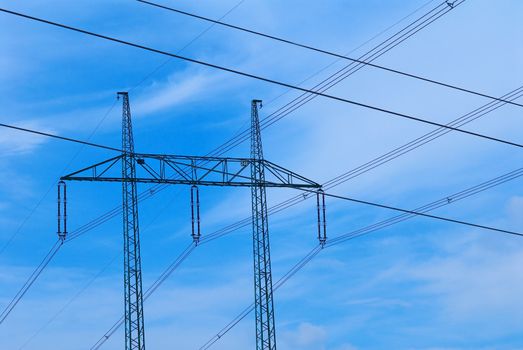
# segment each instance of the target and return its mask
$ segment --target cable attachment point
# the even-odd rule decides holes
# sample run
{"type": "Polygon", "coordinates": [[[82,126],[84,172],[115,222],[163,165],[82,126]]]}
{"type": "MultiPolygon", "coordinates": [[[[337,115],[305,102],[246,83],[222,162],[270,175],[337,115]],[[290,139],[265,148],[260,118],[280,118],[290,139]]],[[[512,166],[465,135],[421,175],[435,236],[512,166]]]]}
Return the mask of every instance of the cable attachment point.
{"type": "Polygon", "coordinates": [[[65,241],[67,233],[67,198],[66,183],[62,180],[58,182],[57,189],[57,231],[58,237],[61,242],[65,241]]]}
{"type": "Polygon", "coordinates": [[[192,231],[191,235],[195,244],[198,245],[201,236],[200,225],[200,206],[199,193],[199,189],[195,184],[191,188],[191,221],[192,231]]]}
{"type": "Polygon", "coordinates": [[[319,189],[316,193],[317,201],[317,211],[318,233],[318,239],[321,247],[323,248],[325,245],[327,240],[326,229],[326,214],[325,195],[323,190],[319,189]]]}

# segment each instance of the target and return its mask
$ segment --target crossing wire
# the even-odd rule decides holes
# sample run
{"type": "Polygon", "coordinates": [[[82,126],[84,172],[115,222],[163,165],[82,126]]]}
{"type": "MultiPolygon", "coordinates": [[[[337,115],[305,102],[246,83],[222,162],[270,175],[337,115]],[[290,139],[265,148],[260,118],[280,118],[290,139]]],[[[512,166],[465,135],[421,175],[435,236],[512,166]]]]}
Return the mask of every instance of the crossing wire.
{"type": "MultiPolygon", "coordinates": [[[[21,231],[22,229],[34,214],[43,202],[47,196],[56,185],[56,181],[52,181],[54,182],[48,187],[46,191],[36,204],[24,219],[2,247],[0,250],[0,256],[7,249],[21,231]]],[[[87,139],[88,142],[92,138],[109,115],[115,107],[117,101],[115,100],[113,103],[98,122],[94,129],[92,130],[87,139]]],[[[83,145],[82,145],[64,167],[61,172],[62,175],[70,166],[73,162],[79,155],[83,149],[83,145]]]]}
{"type": "MultiPolygon", "coordinates": [[[[394,34],[390,36],[379,44],[358,58],[363,61],[372,62],[417,33],[444,15],[450,12],[453,8],[440,4],[427,12],[394,34]]],[[[314,99],[319,96],[313,94],[303,93],[302,94],[261,120],[261,128],[265,129],[314,99]]],[[[355,64],[352,62],[339,70],[311,88],[322,92],[326,91],[357,72],[366,66],[359,64],[355,64]]],[[[226,142],[219,147],[220,152],[224,153],[234,148],[246,140],[250,137],[250,130],[246,129],[240,135],[226,142]]],[[[306,81],[336,62],[334,61],[306,79],[306,81]]],[[[276,98],[293,90],[291,88],[276,98]]],[[[414,11],[411,15],[424,7],[424,6],[414,11]]]]}
{"type": "MultiPolygon", "coordinates": [[[[421,16],[368,51],[359,57],[360,60],[371,62],[377,59],[426,27],[453,9],[440,4],[421,16]]],[[[314,99],[319,96],[307,93],[303,93],[261,120],[261,128],[265,129],[314,99]]],[[[314,86],[311,89],[323,92],[328,90],[360,70],[366,66],[351,62],[314,86]]],[[[250,137],[250,130],[246,129],[238,136],[226,142],[219,147],[220,152],[226,152],[234,148],[246,140],[250,137]]],[[[337,61],[334,61],[302,81],[299,85],[303,83],[329,67],[337,61]]],[[[289,89],[275,98],[281,97],[293,89],[289,89]]],[[[412,14],[418,11],[415,10],[412,14]]]]}
{"type": "MultiPolygon", "coordinates": [[[[413,35],[413,34],[410,34],[410,35],[413,35]]],[[[152,194],[153,192],[151,192],[152,194]]],[[[440,18],[438,17],[438,18],[440,18]]],[[[410,16],[410,15],[409,15],[410,16]]],[[[408,17],[408,16],[407,17],[408,17]]],[[[401,31],[400,32],[401,32],[401,31]]],[[[397,44],[396,44],[397,45],[397,44]]],[[[152,190],[151,190],[152,191],[152,190]]]]}
{"type": "MultiPolygon", "coordinates": [[[[360,61],[364,59],[368,62],[372,61],[381,56],[399,44],[451,10],[447,6],[440,4],[426,13],[379,44],[365,54],[360,57],[360,61]]],[[[350,64],[313,87],[320,88],[324,91],[340,82],[356,72],[364,66],[350,64]]],[[[294,104],[292,109],[287,109],[284,114],[277,114],[273,113],[262,120],[262,127],[263,129],[284,117],[313,99],[315,95],[308,95],[312,98],[307,98],[308,94],[306,92],[286,105],[287,106],[294,104]],[[296,100],[300,104],[295,104],[296,100]]],[[[221,154],[235,147],[249,137],[249,130],[245,130],[241,134],[218,147],[214,152],[209,153],[209,155],[221,154]]],[[[430,1],[425,4],[401,19],[362,44],[357,49],[361,47],[428,5],[434,1],[430,1]]],[[[119,207],[107,214],[107,220],[118,214],[119,207]]],[[[306,81],[336,62],[334,62],[329,65],[321,69],[303,81],[306,81]]],[[[151,194],[164,188],[160,185],[149,190],[151,194]]],[[[140,83],[136,84],[134,88],[144,82],[143,79],[140,83]]],[[[99,223],[105,222],[104,218],[100,219],[99,223]]],[[[93,227],[98,226],[95,222],[93,227]]]]}
{"type": "MultiPolygon", "coordinates": [[[[381,56],[447,13],[451,11],[449,7],[440,5],[434,7],[415,20],[394,34],[390,36],[365,54],[359,58],[371,61],[381,56]]],[[[332,75],[314,87],[315,88],[321,87],[324,91],[340,82],[364,67],[363,65],[357,65],[349,64],[332,75]]],[[[262,129],[264,129],[310,101],[317,96],[304,93],[286,105],[287,106],[292,105],[293,110],[288,110],[283,114],[272,114],[262,120],[262,129]],[[304,100],[308,95],[313,97],[304,100]],[[270,124],[264,124],[264,122],[270,122],[270,124]],[[297,101],[299,105],[294,104],[297,101]]],[[[76,232],[72,232],[69,236],[70,239],[74,239],[80,235],[116,216],[120,213],[121,208],[117,207],[112,210],[101,217],[79,228],[76,232]]],[[[248,138],[251,131],[247,129],[240,135],[226,142],[213,151],[208,153],[207,156],[216,156],[221,155],[237,146],[248,138]]],[[[140,193],[140,200],[146,200],[158,192],[166,188],[166,185],[159,184],[152,187],[147,191],[140,193]]],[[[409,17],[422,8],[431,2],[417,9],[410,14],[404,17],[404,19],[409,17]]],[[[402,21],[401,20],[389,27],[390,28],[402,21]]],[[[378,35],[382,34],[385,31],[381,31],[378,35]]]]}
{"type": "MultiPolygon", "coordinates": [[[[473,187],[445,197],[441,199],[425,205],[407,213],[401,214],[357,230],[337,236],[333,239],[328,240],[324,247],[317,246],[308,253],[275,283],[274,290],[276,291],[324,249],[343,243],[349,240],[381,230],[409,219],[413,218],[418,215],[412,213],[421,213],[425,214],[430,211],[443,207],[464,199],[493,187],[523,176],[523,168],[519,168],[511,172],[473,187]]],[[[205,350],[210,348],[242,320],[254,310],[254,303],[243,310],[214,336],[209,339],[205,344],[200,347],[200,350],[205,350]]]]}
{"type": "MultiPolygon", "coordinates": [[[[371,63],[354,58],[341,54],[300,43],[291,40],[257,31],[243,27],[231,24],[192,13],[150,1],[146,0],[135,0],[141,3],[154,7],[209,22],[233,29],[280,42],[338,58],[361,64],[388,72],[423,81],[429,83],[471,94],[493,100],[503,101],[493,96],[466,88],[460,87],[456,85],[443,82],[402,71],[381,65],[371,63]]],[[[520,107],[523,107],[521,104],[508,101],[503,102],[520,107]]],[[[446,5],[455,7],[463,2],[451,4],[446,5]]]]}
{"type": "MultiPolygon", "coordinates": [[[[444,133],[438,133],[437,129],[425,135],[396,149],[403,151],[400,155],[409,152],[418,147],[446,134],[449,130],[444,130],[444,133]],[[416,145],[415,148],[407,148],[408,145],[416,145]],[[422,144],[416,143],[422,139],[422,144]]],[[[505,104],[493,101],[455,120],[455,122],[470,122],[500,107],[505,104]]],[[[374,166],[370,168],[369,167],[363,172],[356,172],[364,167],[361,166],[350,172],[345,173],[344,176],[338,176],[324,184],[324,188],[328,189],[334,187],[366,172],[379,165],[373,162],[366,163],[374,166]],[[352,175],[351,177],[346,175],[352,175]]],[[[250,217],[236,223],[202,238],[202,243],[207,243],[224,235],[238,229],[250,225],[250,217]]],[[[523,169],[518,169],[514,171],[490,181],[479,185],[478,188],[484,190],[517,178],[523,174],[523,169]]],[[[273,214],[298,203],[299,201],[307,199],[309,197],[296,196],[269,209],[269,213],[273,214]]],[[[520,97],[523,90],[523,86],[504,95],[504,98],[514,99],[520,97]]],[[[374,159],[382,162],[390,161],[398,156],[394,152],[390,152],[385,155],[374,159]],[[394,154],[394,158],[389,157],[394,154]]],[[[455,201],[466,197],[459,198],[463,193],[458,193],[445,198],[441,200],[445,204],[450,200],[455,201]]],[[[471,189],[462,192],[468,196],[478,193],[471,189]]],[[[332,239],[329,244],[336,241],[332,239]]],[[[399,218],[403,220],[401,215],[399,218]]],[[[426,208],[422,207],[420,210],[426,208]]]]}
{"type": "Polygon", "coordinates": [[[21,13],[1,8],[0,11],[31,20],[84,34],[151,52],[168,56],[196,64],[219,70],[257,80],[272,84],[281,86],[308,93],[314,94],[329,99],[380,112],[394,116],[430,125],[447,128],[454,131],[472,136],[516,147],[523,148],[522,144],[506,140],[471,131],[452,127],[444,124],[403,113],[336,96],[304,88],[299,86],[254,74],[203,61],[142,45],[89,31],[21,13]]]}
{"type": "MultiPolygon", "coordinates": [[[[407,143],[370,161],[332,179],[324,183],[323,187],[328,189],[361,175],[377,167],[387,163],[432,141],[447,134],[449,130],[442,128],[434,130],[407,143]]],[[[506,104],[504,102],[492,101],[450,122],[455,125],[463,125],[471,122],[492,112],[506,104]]],[[[116,206],[110,211],[73,231],[69,235],[67,241],[75,239],[87,232],[115,217],[120,214],[121,208],[116,206]]],[[[297,195],[269,209],[269,211],[278,210],[289,203],[293,203],[297,204],[304,197],[301,195],[297,195]]],[[[503,99],[514,100],[523,95],[523,86],[503,95],[503,99]]],[[[145,200],[153,196],[160,190],[158,185],[148,191],[142,192],[139,196],[140,201],[145,200]]],[[[232,225],[248,225],[250,222],[250,218],[246,218],[232,225]]]]}
{"type": "MultiPolygon", "coordinates": [[[[440,8],[442,3],[416,20],[375,47],[366,54],[361,56],[360,60],[364,59],[368,62],[372,61],[390,50],[434,21],[451,10],[447,6],[443,5],[443,12],[440,8]]],[[[348,65],[314,87],[315,88],[322,87],[322,92],[337,84],[363,67],[363,65],[356,66],[348,65]],[[347,68],[352,69],[347,72],[344,72],[347,68]]],[[[262,120],[262,124],[269,122],[261,127],[264,128],[271,125],[311,100],[317,96],[313,95],[309,99],[305,93],[300,96],[286,105],[288,106],[299,100],[299,105],[295,104],[291,109],[287,109],[284,114],[272,114],[262,120]],[[301,96],[306,98],[300,101],[301,96]]],[[[249,129],[220,146],[213,154],[219,154],[228,151],[247,139],[249,134],[249,129]]],[[[400,20],[379,33],[359,46],[361,47],[381,34],[428,5],[431,1],[425,4],[400,20]]],[[[328,65],[305,80],[307,80],[330,66],[328,65]]],[[[145,81],[143,80],[132,89],[145,81]]],[[[234,6],[237,7],[241,2],[234,6]]],[[[114,211],[113,215],[118,214],[114,211]]],[[[154,192],[154,189],[149,190],[154,192]]]]}
{"type": "MultiPolygon", "coordinates": [[[[523,168],[519,168],[510,172],[466,189],[420,207],[406,213],[401,214],[347,234],[340,235],[335,238],[328,241],[325,247],[329,247],[339,244],[356,237],[383,229],[390,226],[412,218],[419,213],[423,214],[436,209],[462,200],[523,176],[523,168]]],[[[318,246],[311,251],[290,270],[277,281],[274,286],[274,290],[276,290],[293,276],[321,251],[321,247],[318,246]]],[[[216,341],[244,318],[252,311],[254,304],[251,304],[234,319],[221,330],[217,334],[216,338],[209,340],[201,349],[206,349],[216,341]]],[[[231,233],[245,226],[249,226],[250,222],[246,224],[237,226],[230,225],[226,228],[202,237],[199,245],[208,243],[227,234],[231,233]]],[[[165,274],[170,275],[179,265],[178,260],[187,258],[186,249],[176,259],[153,284],[154,288],[152,292],[147,294],[147,298],[166,280],[165,274]]],[[[99,349],[120,326],[124,322],[122,317],[102,336],[91,350],[99,349]]],[[[274,211],[268,215],[276,214],[274,211]]]]}
{"type": "MultiPolygon", "coordinates": [[[[38,278],[57,252],[61,244],[57,248],[56,243],[29,277],[10,303],[2,312],[2,320],[0,324],[4,321],[28,290],[38,278]]],[[[84,141],[75,139],[52,134],[36,130],[0,123],[0,126],[12,129],[71,142],[75,142],[84,145],[92,146],[121,152],[121,150],[106,146],[89,142],[89,141],[116,105],[116,100],[104,115],[95,128],[88,137],[88,141],[84,141]]],[[[0,255],[6,249],[39,206],[44,199],[53,187],[52,184],[44,195],[3,247],[0,250],[0,255]]],[[[181,52],[195,42],[212,28],[215,24],[212,24],[177,51],[181,52]]],[[[130,91],[136,88],[140,85],[161,68],[168,63],[169,59],[135,85],[130,91]]],[[[21,349],[27,345],[35,337],[48,325],[46,324],[34,334],[22,345],[21,349]]],[[[242,4],[245,0],[240,1],[219,18],[224,18],[242,4]]],[[[77,157],[81,150],[81,148],[67,164],[64,170],[68,168],[72,161],[77,157]]],[[[91,284],[89,283],[84,287],[83,291],[91,284]]],[[[52,322],[58,315],[56,315],[48,323],[52,322]]],[[[68,306],[66,305],[59,313],[63,311],[68,306]]]]}
{"type": "MultiPolygon", "coordinates": [[[[438,8],[442,6],[442,4],[431,10],[372,49],[366,54],[361,56],[359,60],[365,59],[367,62],[371,62],[390,50],[434,21],[450,11],[447,6],[443,6],[443,10],[438,8]]],[[[304,93],[262,120],[262,128],[267,127],[284,117],[311,100],[318,95],[304,93]],[[276,113],[283,110],[284,113],[276,113]]],[[[313,89],[320,88],[322,92],[332,87],[356,72],[364,66],[349,64],[313,87],[313,89]],[[349,68],[349,71],[344,71],[349,68]]],[[[121,152],[121,150],[115,148],[97,144],[91,144],[83,141],[21,127],[0,123],[0,126],[17,130],[27,132],[78,143],[87,144],[92,146],[121,152]]],[[[246,129],[239,135],[223,144],[214,151],[208,154],[213,155],[226,152],[237,146],[240,143],[245,141],[250,136],[250,130],[246,129]]],[[[144,79],[134,86],[133,89],[143,83],[144,79]]]]}
{"type": "MultiPolygon", "coordinates": [[[[373,161],[366,163],[367,166],[361,166],[356,168],[325,183],[324,188],[328,189],[332,188],[373,169],[378,166],[398,157],[440,137],[445,135],[448,132],[440,133],[441,129],[437,129],[398,148],[397,149],[377,158],[373,161]]],[[[492,187],[497,186],[517,178],[523,175],[523,168],[521,168],[481,184],[470,189],[451,195],[436,203],[441,205],[441,201],[445,205],[449,203],[449,198],[452,198],[452,202],[462,199],[477,193],[477,188],[483,191],[492,187]]],[[[239,229],[250,225],[251,219],[252,218],[248,217],[224,228],[202,237],[201,244],[209,243],[214,240],[239,229]]],[[[481,107],[455,120],[454,122],[466,123],[476,119],[501,107],[505,103],[497,101],[492,101],[481,107]]],[[[299,195],[270,208],[269,213],[274,214],[300,202],[309,198],[299,195]]],[[[505,99],[515,99],[521,96],[523,92],[523,86],[504,95],[505,99]]],[[[111,335],[117,330],[112,328],[111,335]]],[[[103,337],[98,341],[104,343],[103,337]]],[[[427,208],[423,207],[419,210],[427,208]]]]}
{"type": "MultiPolygon", "coordinates": [[[[450,131],[442,128],[436,129],[376,158],[330,180],[325,182],[322,187],[327,190],[340,185],[352,179],[362,175],[401,156],[414,150],[445,135],[450,131]]],[[[452,123],[462,125],[469,123],[494,111],[504,105],[504,102],[491,101],[485,105],[452,121],[452,123]]],[[[311,197],[310,195],[305,195],[299,194],[284,201],[270,208],[268,212],[279,212],[299,203],[311,197]]],[[[511,99],[517,99],[523,95],[523,86],[504,95],[504,98],[511,99]]],[[[249,225],[251,221],[250,216],[233,224],[229,227],[244,227],[249,225]]],[[[206,239],[214,239],[219,236],[213,236],[206,239]]],[[[224,228],[223,232],[227,232],[228,228],[224,228]]]]}
{"type": "Polygon", "coordinates": [[[33,272],[29,279],[26,281],[22,287],[13,298],[0,314],[0,326],[13,310],[27,292],[32,285],[47,266],[52,259],[56,254],[62,245],[64,243],[58,240],[52,247],[41,263],[37,267],[33,272]]]}
{"type": "Polygon", "coordinates": [[[15,130],[34,134],[42,136],[61,140],[70,142],[77,143],[93,147],[104,149],[119,152],[123,151],[120,149],[95,143],[90,142],[68,137],[58,135],[45,132],[39,130],[26,128],[18,126],[8,124],[4,123],[0,123],[0,127],[2,127],[15,130]]]}

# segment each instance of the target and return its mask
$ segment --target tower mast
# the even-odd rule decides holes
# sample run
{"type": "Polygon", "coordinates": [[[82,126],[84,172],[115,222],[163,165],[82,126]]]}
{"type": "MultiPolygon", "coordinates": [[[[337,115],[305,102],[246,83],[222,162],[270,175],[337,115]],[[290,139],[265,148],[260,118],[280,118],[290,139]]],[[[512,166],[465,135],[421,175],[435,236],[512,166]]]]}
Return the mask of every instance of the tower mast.
{"type": "Polygon", "coordinates": [[[276,343],[271,267],[267,204],[266,199],[265,174],[263,152],[259,119],[258,114],[258,106],[261,105],[261,100],[252,100],[251,107],[251,160],[251,178],[252,184],[251,188],[254,265],[255,308],[256,328],[256,350],[276,350],[276,343]]]}
{"type": "Polygon", "coordinates": [[[125,350],[145,350],[144,318],[143,311],[142,279],[139,232],[138,211],[138,205],[136,184],[133,180],[136,176],[134,145],[131,116],[128,93],[126,92],[118,92],[118,96],[123,98],[122,125],[122,179],[123,227],[124,249],[124,292],[125,314],[125,350]]]}

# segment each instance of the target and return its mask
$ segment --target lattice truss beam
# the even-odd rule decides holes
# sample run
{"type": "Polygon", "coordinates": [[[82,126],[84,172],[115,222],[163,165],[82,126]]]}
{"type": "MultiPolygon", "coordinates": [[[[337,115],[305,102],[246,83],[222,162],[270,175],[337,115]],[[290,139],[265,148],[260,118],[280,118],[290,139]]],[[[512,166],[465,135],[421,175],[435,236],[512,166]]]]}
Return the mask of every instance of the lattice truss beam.
{"type": "MultiPolygon", "coordinates": [[[[263,159],[193,156],[150,154],[133,153],[128,159],[135,163],[136,177],[124,180],[141,183],[155,183],[215,186],[228,186],[249,187],[253,186],[250,170],[251,164],[265,168],[265,178],[256,184],[266,187],[311,188],[320,189],[321,185],[298,174],[271,162],[263,159]]],[[[62,177],[61,180],[117,182],[124,182],[121,172],[124,155],[120,155],[108,159],[62,177]]]]}

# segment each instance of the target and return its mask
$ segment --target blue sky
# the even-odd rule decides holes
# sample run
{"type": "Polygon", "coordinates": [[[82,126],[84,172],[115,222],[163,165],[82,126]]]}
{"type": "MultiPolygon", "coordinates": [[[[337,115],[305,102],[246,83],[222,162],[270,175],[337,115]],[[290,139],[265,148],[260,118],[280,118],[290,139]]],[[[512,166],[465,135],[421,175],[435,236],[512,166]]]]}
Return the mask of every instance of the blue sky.
{"type": "MultiPolygon", "coordinates": [[[[275,294],[277,332],[279,349],[359,350],[364,349],[523,349],[523,280],[523,242],[517,238],[422,218],[416,218],[324,250],[275,294]]],[[[2,121],[117,147],[120,143],[121,105],[115,102],[116,91],[130,90],[137,151],[176,154],[205,154],[249,125],[251,98],[264,99],[262,118],[299,95],[293,91],[174,60],[155,71],[167,58],[2,14],[0,18],[0,99],[2,121]]],[[[66,244],[0,329],[1,349],[84,349],[95,343],[123,312],[121,221],[118,217],[66,244]]],[[[523,85],[521,1],[468,1],[378,59],[377,63],[499,96],[523,85]]],[[[0,129],[0,247],[18,232],[0,256],[0,307],[5,306],[56,240],[55,185],[60,175],[113,156],[111,152],[0,129]]],[[[147,347],[197,349],[252,302],[251,230],[247,227],[197,249],[145,304],[147,347]]],[[[265,158],[323,183],[433,129],[428,126],[318,97],[263,131],[265,158]]],[[[412,209],[521,167],[522,155],[517,148],[452,133],[331,190],[336,193],[412,209]]],[[[425,3],[421,1],[338,1],[316,2],[246,0],[225,18],[229,22],[334,51],[361,55],[400,27],[395,27],[364,46],[357,47],[425,3]]],[[[131,1],[17,1],[0,1],[3,7],[175,52],[207,28],[207,24],[131,1]]],[[[215,26],[182,52],[188,56],[296,84],[333,62],[333,58],[215,26]]],[[[445,123],[489,102],[485,99],[365,68],[328,91],[332,94],[445,123]]],[[[189,188],[170,188],[139,204],[145,289],[190,242],[189,188]]],[[[439,210],[435,214],[513,230],[522,230],[523,195],[520,178],[439,210]]],[[[316,245],[314,203],[309,200],[269,218],[275,281],[316,245]]],[[[119,184],[69,183],[69,228],[75,229],[121,204],[119,184]]],[[[250,216],[250,194],[247,189],[201,189],[203,235],[250,216]]],[[[333,238],[395,215],[389,211],[328,199],[328,236],[333,238]]],[[[517,106],[505,106],[466,126],[470,130],[521,143],[523,126],[517,106]]],[[[213,346],[217,349],[253,349],[255,323],[251,314],[213,346]]],[[[202,1],[191,3],[169,0],[164,3],[217,19],[239,1],[202,1]]],[[[309,88],[346,64],[338,61],[303,85],[309,88]]],[[[289,190],[268,190],[269,204],[276,204],[296,193],[289,190]]],[[[123,333],[119,330],[101,349],[123,347],[123,333]]],[[[230,156],[248,156],[247,142],[226,154],[230,156]]]]}

